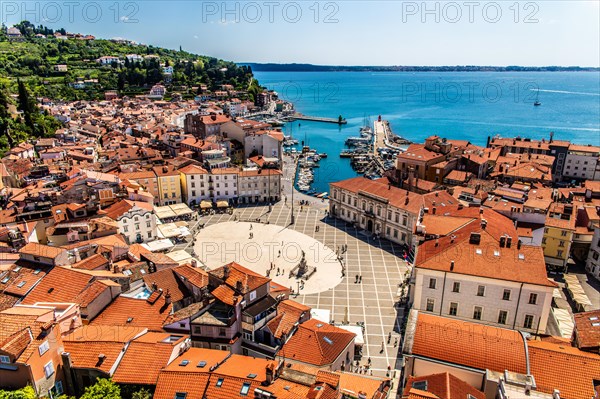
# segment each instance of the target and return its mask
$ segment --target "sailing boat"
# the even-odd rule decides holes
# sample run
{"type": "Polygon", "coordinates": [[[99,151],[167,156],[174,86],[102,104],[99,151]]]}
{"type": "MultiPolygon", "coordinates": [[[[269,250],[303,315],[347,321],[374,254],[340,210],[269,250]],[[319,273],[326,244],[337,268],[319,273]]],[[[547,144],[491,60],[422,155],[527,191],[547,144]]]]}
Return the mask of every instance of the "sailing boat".
{"type": "Polygon", "coordinates": [[[536,99],[533,105],[536,106],[540,106],[541,104],[542,103],[538,100],[539,94],[539,88],[536,93],[536,99]]]}

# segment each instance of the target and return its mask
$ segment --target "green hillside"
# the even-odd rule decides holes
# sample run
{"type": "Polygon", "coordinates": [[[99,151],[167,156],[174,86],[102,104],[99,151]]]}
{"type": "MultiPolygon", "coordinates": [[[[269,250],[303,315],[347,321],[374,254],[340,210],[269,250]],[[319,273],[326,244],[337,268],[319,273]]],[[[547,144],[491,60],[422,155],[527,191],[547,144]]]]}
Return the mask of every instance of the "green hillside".
{"type": "Polygon", "coordinates": [[[85,99],[101,99],[105,90],[119,90],[121,94],[128,95],[147,93],[151,86],[158,83],[166,84],[168,92],[177,91],[187,98],[193,97],[201,84],[206,85],[209,90],[217,90],[223,84],[230,84],[239,90],[247,90],[252,78],[251,68],[211,57],[197,55],[183,51],[170,50],[157,47],[103,39],[85,40],[81,38],[58,39],[53,36],[55,32],[42,26],[36,27],[25,21],[15,26],[21,31],[23,38],[8,38],[6,26],[2,26],[0,33],[0,81],[14,94],[17,90],[17,77],[25,82],[35,96],[66,100],[85,99]],[[121,57],[121,62],[107,65],[102,65],[96,61],[103,56],[121,57]],[[91,83],[80,89],[73,88],[72,84],[78,81],[97,79],[97,83],[91,83]],[[129,62],[124,56],[136,53],[144,59],[138,62],[129,62]],[[171,76],[163,73],[163,66],[174,68],[171,76]],[[56,65],[67,65],[67,72],[56,71],[56,65]],[[35,37],[42,34],[47,37],[35,37]]]}

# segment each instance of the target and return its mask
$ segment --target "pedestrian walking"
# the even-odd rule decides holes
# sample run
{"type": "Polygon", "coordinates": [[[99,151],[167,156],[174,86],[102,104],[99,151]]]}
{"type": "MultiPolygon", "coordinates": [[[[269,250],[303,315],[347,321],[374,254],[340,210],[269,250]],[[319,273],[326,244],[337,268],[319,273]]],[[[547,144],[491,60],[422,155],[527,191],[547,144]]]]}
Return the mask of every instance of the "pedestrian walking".
{"type": "Polygon", "coordinates": [[[278,266],[277,270],[277,274],[275,275],[279,276],[280,272],[280,268],[278,266]]]}
{"type": "Polygon", "coordinates": [[[252,230],[253,227],[251,223],[250,225],[250,228],[248,229],[252,230]]]}
{"type": "Polygon", "coordinates": [[[382,341],[380,353],[383,353],[384,351],[384,345],[385,345],[384,341],[382,341]]]}
{"type": "Polygon", "coordinates": [[[389,344],[391,341],[391,332],[388,333],[387,343],[389,344]]]}
{"type": "Polygon", "coordinates": [[[360,275],[359,278],[359,283],[363,284],[362,283],[362,275],[360,275]]]}
{"type": "Polygon", "coordinates": [[[355,283],[358,283],[359,277],[358,273],[355,277],[355,283]]]}
{"type": "Polygon", "coordinates": [[[395,338],[394,345],[394,347],[397,347],[398,343],[398,338],[395,338]]]}
{"type": "Polygon", "coordinates": [[[371,358],[369,356],[368,358],[368,365],[370,366],[372,362],[371,358]]]}

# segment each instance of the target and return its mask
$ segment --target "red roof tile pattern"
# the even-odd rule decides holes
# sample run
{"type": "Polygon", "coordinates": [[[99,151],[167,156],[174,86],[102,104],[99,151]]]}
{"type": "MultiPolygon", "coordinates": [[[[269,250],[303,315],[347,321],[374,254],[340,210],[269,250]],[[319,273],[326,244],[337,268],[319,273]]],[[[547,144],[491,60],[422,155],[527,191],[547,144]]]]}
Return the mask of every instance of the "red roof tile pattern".
{"type": "Polygon", "coordinates": [[[334,362],[355,339],[355,334],[323,322],[313,319],[299,325],[296,332],[285,344],[279,353],[285,353],[285,358],[318,366],[325,366],[334,362]]]}
{"type": "Polygon", "coordinates": [[[600,310],[596,310],[587,312],[577,313],[573,315],[575,324],[575,329],[577,342],[577,346],[581,349],[591,348],[598,348],[600,345],[600,310]]]}
{"type": "Polygon", "coordinates": [[[37,302],[75,302],[76,298],[86,289],[93,276],[76,270],[64,267],[56,267],[51,270],[35,288],[27,295],[23,301],[24,304],[33,304],[37,302]]]}
{"type": "Polygon", "coordinates": [[[413,332],[407,329],[407,333],[412,335],[412,347],[406,349],[415,355],[470,367],[482,370],[488,369],[500,372],[508,370],[526,375],[526,359],[523,338],[518,331],[504,329],[412,311],[411,318],[415,312],[417,316],[416,327],[413,332]]]}
{"type": "Polygon", "coordinates": [[[145,327],[152,331],[161,331],[164,324],[171,312],[172,308],[171,304],[165,304],[164,294],[153,304],[148,303],[145,299],[137,299],[119,296],[90,323],[92,325],[103,325],[126,326],[145,327]]]}
{"type": "Polygon", "coordinates": [[[230,287],[237,290],[236,286],[238,281],[242,283],[242,287],[241,294],[246,294],[270,282],[270,279],[265,277],[250,270],[235,262],[232,262],[209,272],[209,274],[214,276],[222,280],[230,287]],[[224,275],[227,267],[229,270],[229,275],[225,280],[224,275]]]}
{"type": "Polygon", "coordinates": [[[585,352],[567,345],[556,344],[551,342],[529,341],[529,353],[532,373],[536,382],[537,390],[551,394],[557,388],[560,392],[560,398],[567,399],[594,398],[594,383],[600,379],[600,354],[585,352]]]}
{"type": "Polygon", "coordinates": [[[164,370],[160,372],[156,385],[156,389],[153,396],[154,399],[172,399],[176,397],[176,393],[186,393],[185,399],[204,399],[204,393],[210,377],[207,372],[202,373],[186,372],[176,372],[164,370]]]}
{"type": "MultiPolygon", "coordinates": [[[[427,241],[420,246],[415,264],[418,268],[451,272],[455,273],[503,280],[520,282],[556,288],[557,284],[547,278],[546,268],[543,251],[541,247],[522,245],[519,250],[516,240],[518,240],[516,229],[512,228],[511,235],[513,242],[510,248],[499,246],[498,237],[494,237],[493,222],[487,219],[487,225],[484,229],[480,221],[476,220],[447,236],[434,240],[427,241]],[[480,233],[480,240],[479,244],[470,243],[471,233],[480,233]],[[451,261],[455,262],[451,271],[451,261]]],[[[489,211],[486,215],[499,215],[493,211],[489,211]]]]}
{"type": "Polygon", "coordinates": [[[402,398],[411,398],[410,394],[417,395],[421,395],[425,396],[426,393],[433,394],[433,398],[446,399],[461,399],[470,398],[469,394],[475,399],[486,399],[485,394],[472,386],[451,374],[448,372],[417,377],[409,377],[404,390],[402,398]],[[413,388],[412,383],[422,381],[427,381],[427,390],[422,390],[413,388]]]}
{"type": "Polygon", "coordinates": [[[149,332],[132,341],[129,345],[113,376],[113,380],[118,383],[125,384],[133,384],[156,385],[159,373],[161,369],[168,365],[174,350],[176,344],[184,340],[183,335],[176,343],[166,342],[162,342],[169,337],[169,334],[149,332]]]}

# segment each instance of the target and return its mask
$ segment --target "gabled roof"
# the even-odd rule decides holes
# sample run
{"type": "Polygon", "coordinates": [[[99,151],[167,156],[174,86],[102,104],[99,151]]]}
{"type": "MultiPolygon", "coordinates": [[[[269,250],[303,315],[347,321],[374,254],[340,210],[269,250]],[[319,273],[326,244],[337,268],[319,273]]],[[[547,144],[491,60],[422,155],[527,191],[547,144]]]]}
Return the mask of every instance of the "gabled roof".
{"type": "Polygon", "coordinates": [[[303,313],[308,314],[312,308],[301,304],[292,300],[284,300],[279,303],[277,307],[277,316],[269,321],[267,325],[269,329],[275,338],[281,338],[283,334],[289,335],[290,332],[295,325],[295,323],[298,323],[302,317],[303,313]]]}
{"type": "Polygon", "coordinates": [[[583,351],[565,344],[558,344],[549,342],[529,341],[529,353],[531,365],[531,370],[536,382],[537,390],[551,394],[557,388],[560,392],[560,397],[566,399],[593,398],[595,394],[594,386],[598,384],[600,377],[600,355],[583,351]]]}
{"type": "Polygon", "coordinates": [[[30,242],[20,249],[19,252],[22,254],[26,254],[34,256],[44,257],[54,259],[65,252],[65,249],[44,245],[34,242],[30,242]]]}
{"type": "Polygon", "coordinates": [[[237,282],[242,282],[242,290],[239,292],[244,295],[264,285],[269,283],[270,279],[254,272],[251,270],[246,268],[235,262],[230,263],[209,272],[209,274],[223,280],[228,286],[237,291],[237,282]],[[229,274],[227,278],[225,278],[226,268],[229,270],[229,274]]]}
{"type": "Polygon", "coordinates": [[[118,383],[129,384],[156,385],[160,370],[169,364],[176,346],[185,340],[186,336],[178,336],[180,339],[164,342],[173,336],[165,333],[150,332],[132,341],[129,345],[113,376],[113,380],[118,383]]]}
{"type": "Polygon", "coordinates": [[[83,326],[63,337],[64,351],[70,353],[73,368],[82,368],[97,369],[108,374],[117,361],[127,342],[146,331],[144,328],[129,327],[107,326],[83,326]]]}
{"type": "Polygon", "coordinates": [[[169,293],[173,302],[177,302],[191,295],[181,280],[177,277],[172,269],[163,269],[151,274],[143,276],[144,284],[154,291],[160,289],[162,289],[165,295],[169,293]]]}
{"type": "Polygon", "coordinates": [[[446,372],[442,373],[416,377],[409,377],[401,398],[413,399],[411,398],[430,397],[437,399],[463,399],[472,397],[475,399],[486,399],[485,394],[452,374],[446,372]],[[413,383],[420,383],[424,389],[420,389],[413,387],[413,383]]]}
{"type": "Polygon", "coordinates": [[[198,288],[205,288],[208,284],[208,274],[203,270],[197,267],[193,267],[189,264],[185,264],[172,269],[175,274],[183,281],[188,283],[198,288]]]}
{"type": "Polygon", "coordinates": [[[573,315],[575,324],[576,340],[578,347],[583,350],[597,348],[600,346],[600,310],[596,310],[587,312],[577,313],[573,315]]]}
{"type": "Polygon", "coordinates": [[[33,304],[37,302],[74,302],[77,297],[85,290],[93,279],[92,275],[73,269],[62,267],[55,267],[45,276],[25,298],[23,301],[24,304],[33,304]]]}
{"type": "Polygon", "coordinates": [[[482,370],[488,369],[499,372],[507,370],[523,374],[527,374],[525,348],[523,338],[518,331],[498,328],[481,324],[442,317],[411,310],[406,334],[404,351],[409,354],[482,370]]]}
{"type": "Polygon", "coordinates": [[[91,322],[92,325],[105,325],[126,326],[145,327],[152,331],[161,331],[165,322],[171,313],[172,305],[165,303],[164,294],[153,303],[149,303],[146,299],[138,299],[121,296],[118,297],[91,322]]]}
{"type": "Polygon", "coordinates": [[[333,363],[355,338],[355,334],[345,330],[317,320],[311,319],[299,325],[295,333],[285,344],[281,349],[280,354],[285,353],[286,359],[298,361],[318,366],[324,366],[333,363]]]}
{"type": "Polygon", "coordinates": [[[505,217],[500,215],[494,211],[489,210],[484,213],[486,221],[485,229],[480,220],[475,219],[450,235],[434,240],[427,241],[420,245],[415,264],[417,268],[442,271],[509,281],[513,281],[550,287],[557,287],[555,283],[547,278],[545,262],[542,247],[523,245],[519,248],[517,244],[518,236],[515,228],[510,222],[506,223],[505,217]],[[507,231],[512,238],[511,248],[500,246],[499,240],[507,231]],[[471,243],[471,237],[472,233],[480,235],[480,243],[471,243]]]}
{"type": "Polygon", "coordinates": [[[223,399],[254,398],[254,389],[262,387],[259,381],[250,380],[246,379],[212,374],[207,385],[205,393],[205,399],[223,399]],[[249,385],[247,393],[244,395],[241,394],[242,388],[245,383],[249,385]]]}

